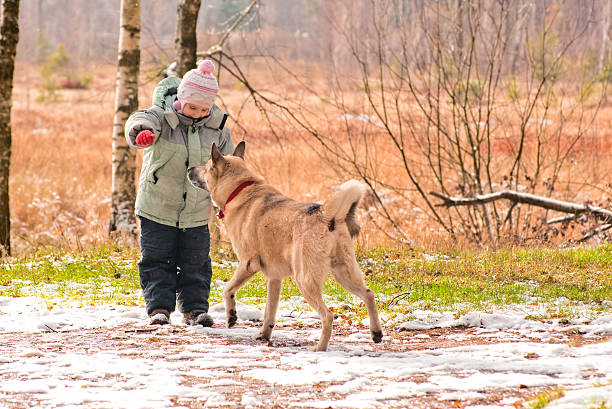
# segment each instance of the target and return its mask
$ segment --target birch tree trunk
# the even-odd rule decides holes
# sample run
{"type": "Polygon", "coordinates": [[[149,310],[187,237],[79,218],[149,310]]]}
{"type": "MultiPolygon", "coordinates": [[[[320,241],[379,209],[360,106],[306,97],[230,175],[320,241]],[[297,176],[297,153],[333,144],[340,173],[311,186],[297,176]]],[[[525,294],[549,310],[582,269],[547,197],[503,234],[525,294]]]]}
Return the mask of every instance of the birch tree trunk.
{"type": "Polygon", "coordinates": [[[600,51],[598,67],[598,73],[602,72],[605,64],[608,57],[608,46],[610,38],[609,37],[610,22],[612,13],[612,2],[608,1],[603,11],[601,39],[600,51]]]}
{"type": "Polygon", "coordinates": [[[196,67],[196,55],[197,47],[196,30],[198,15],[201,4],[201,0],[181,0],[178,6],[178,10],[175,43],[175,47],[177,63],[176,72],[180,78],[188,71],[196,67]]]}
{"type": "Polygon", "coordinates": [[[119,39],[117,84],[112,151],[113,149],[112,166],[112,196],[109,232],[116,232],[135,240],[138,229],[134,212],[135,198],[135,182],[136,158],[135,151],[131,150],[127,144],[124,133],[125,123],[129,115],[138,108],[138,78],[140,59],[140,0],[121,0],[120,35],[119,39]]]}
{"type": "Polygon", "coordinates": [[[0,257],[3,253],[10,254],[10,219],[9,196],[9,173],[11,153],[11,116],[13,80],[16,50],[19,36],[19,26],[18,22],[19,10],[19,0],[3,0],[0,21],[0,257]]]}

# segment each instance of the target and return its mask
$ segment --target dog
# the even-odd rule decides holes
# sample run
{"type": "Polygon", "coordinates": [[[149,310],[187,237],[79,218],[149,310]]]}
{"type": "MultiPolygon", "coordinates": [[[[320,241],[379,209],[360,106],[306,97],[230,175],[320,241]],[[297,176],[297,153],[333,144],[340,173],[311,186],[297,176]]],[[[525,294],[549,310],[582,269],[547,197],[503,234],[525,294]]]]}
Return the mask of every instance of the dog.
{"type": "Polygon", "coordinates": [[[195,187],[208,190],[213,203],[219,210],[218,216],[223,219],[235,253],[239,260],[239,265],[224,290],[224,300],[228,327],[232,327],[237,321],[235,294],[255,273],[262,271],[267,280],[267,298],[262,329],[254,338],[269,341],[275,321],[283,278],[291,276],[305,299],[318,314],[322,322],[321,336],[314,351],[326,351],[331,334],[334,315],[327,307],[322,298],[323,285],[330,270],[340,285],[363,300],[368,310],[370,330],[373,341],[377,343],[382,341],[383,333],[376,305],[374,292],[365,286],[362,273],[356,260],[352,239],[358,235],[360,229],[355,220],[355,211],[365,191],[365,185],[354,180],[345,183],[322,204],[298,202],[285,196],[261,177],[249,169],[244,159],[245,143],[241,141],[232,155],[223,156],[214,143],[211,152],[211,159],[203,166],[188,168],[188,178],[195,187]]]}

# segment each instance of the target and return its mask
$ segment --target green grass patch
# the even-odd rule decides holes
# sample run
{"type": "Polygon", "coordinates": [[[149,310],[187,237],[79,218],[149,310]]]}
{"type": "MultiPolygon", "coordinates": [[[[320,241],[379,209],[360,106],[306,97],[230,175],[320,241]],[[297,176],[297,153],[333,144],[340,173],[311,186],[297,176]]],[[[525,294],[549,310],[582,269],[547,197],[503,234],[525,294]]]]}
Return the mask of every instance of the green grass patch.
{"type": "Polygon", "coordinates": [[[362,264],[365,270],[372,270],[371,282],[379,284],[383,287],[389,288],[388,282],[393,283],[398,292],[413,289],[429,298],[440,292],[442,301],[452,302],[454,297],[458,297],[464,301],[472,301],[482,298],[501,303],[520,301],[521,296],[533,296],[545,299],[565,297],[573,301],[593,302],[597,303],[612,299],[612,244],[606,244],[596,247],[582,247],[570,249],[514,249],[492,252],[460,252],[448,255],[426,255],[410,250],[402,253],[377,249],[362,256],[362,264]]]}
{"type": "MultiPolygon", "coordinates": [[[[474,308],[488,308],[492,305],[547,302],[563,297],[569,301],[592,304],[593,308],[608,311],[612,310],[612,244],[606,244],[594,247],[580,247],[568,249],[512,249],[490,252],[476,252],[458,251],[454,253],[429,255],[414,249],[401,251],[384,248],[358,252],[358,261],[365,274],[367,285],[377,293],[380,309],[390,311],[400,303],[408,314],[414,308],[435,310],[464,309],[466,304],[474,308]]],[[[143,305],[136,266],[140,256],[138,249],[106,246],[95,250],[79,253],[39,253],[23,259],[5,259],[0,269],[0,296],[18,297],[27,295],[93,304],[110,302],[122,305],[143,305]]],[[[362,302],[341,287],[331,278],[325,282],[324,294],[327,301],[334,301],[336,305],[348,305],[355,314],[362,316],[367,314],[362,302]]],[[[213,251],[213,281],[229,281],[235,269],[236,260],[231,250],[218,248],[213,251]]],[[[265,302],[267,287],[263,274],[257,273],[237,294],[237,300],[256,304],[265,302]]],[[[286,279],[281,293],[284,300],[301,295],[292,279],[286,279]]],[[[571,317],[571,310],[552,309],[543,316],[533,317],[538,319],[571,317]]],[[[220,302],[222,298],[222,287],[213,285],[210,303],[220,302]]]]}
{"type": "Polygon", "coordinates": [[[527,403],[530,408],[536,409],[540,409],[544,408],[549,405],[553,401],[559,399],[565,395],[563,388],[557,388],[552,390],[543,392],[538,395],[529,401],[527,403]]]}
{"type": "Polygon", "coordinates": [[[120,305],[141,305],[141,299],[137,268],[138,252],[129,248],[103,247],[95,250],[77,254],[65,253],[39,253],[26,258],[3,262],[0,272],[0,296],[18,297],[23,296],[34,296],[44,299],[57,299],[72,303],[79,303],[83,305],[93,305],[109,302],[120,305]]]}

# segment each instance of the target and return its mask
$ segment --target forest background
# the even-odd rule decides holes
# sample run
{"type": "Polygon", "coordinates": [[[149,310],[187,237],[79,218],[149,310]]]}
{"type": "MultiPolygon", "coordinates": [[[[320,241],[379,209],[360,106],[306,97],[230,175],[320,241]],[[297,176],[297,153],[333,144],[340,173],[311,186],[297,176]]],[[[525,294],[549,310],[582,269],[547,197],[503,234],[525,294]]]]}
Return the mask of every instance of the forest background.
{"type": "MultiPolygon", "coordinates": [[[[357,242],[364,249],[380,246],[411,246],[439,250],[469,246],[490,248],[519,245],[566,245],[583,239],[598,242],[610,239],[610,220],[593,214],[589,208],[611,208],[611,108],[609,103],[611,2],[605,1],[488,0],[475,2],[414,0],[300,1],[265,0],[257,3],[219,50],[212,50],[251,1],[203,1],[197,24],[198,51],[212,55],[219,65],[220,105],[229,112],[233,141],[247,140],[247,162],[286,195],[302,201],[322,201],[341,182],[353,177],[367,183],[371,190],[359,214],[363,230],[357,242]],[[574,203],[583,210],[567,213],[506,199],[461,206],[439,206],[451,197],[473,198],[497,192],[527,194],[574,203]]],[[[115,98],[120,1],[22,0],[13,97],[13,136],[10,185],[12,246],[19,255],[47,247],[82,249],[109,241],[113,106],[115,98]]],[[[175,57],[177,1],[142,0],[139,108],[150,106],[152,90],[175,57]]]]}
{"type": "MultiPolygon", "coordinates": [[[[251,339],[266,301],[266,279],[258,273],[235,295],[240,300],[238,329],[225,329],[223,292],[238,263],[221,225],[213,221],[211,312],[216,314],[213,332],[191,332],[174,314],[171,330],[146,328],[137,264],[140,257],[132,205],[142,154],[125,146],[122,122],[133,109],[150,107],[153,88],[171,69],[182,70],[180,27],[187,24],[183,6],[200,0],[0,0],[0,143],[0,248],[10,219],[11,255],[0,254],[1,349],[7,358],[0,365],[0,405],[20,408],[80,402],[119,401],[131,405],[153,398],[168,406],[289,406],[363,406],[365,395],[373,407],[558,407],[611,408],[612,397],[609,366],[612,313],[612,159],[612,107],[610,103],[612,2],[608,0],[214,0],[202,2],[195,27],[198,58],[213,58],[221,90],[217,104],[228,113],[233,141],[247,141],[246,162],[286,195],[305,202],[321,202],[348,178],[358,179],[370,188],[356,214],[362,229],[356,244],[357,261],[369,288],[374,291],[386,335],[381,344],[370,344],[365,305],[330,278],[324,285],[325,301],[334,313],[334,352],[358,364],[354,378],[329,379],[296,387],[279,385],[277,380],[308,373],[318,358],[294,369],[295,359],[309,345],[318,320],[291,279],[284,280],[279,317],[288,334],[261,345],[251,339]],[[138,378],[140,388],[129,382],[136,357],[144,359],[146,376],[177,365],[177,376],[163,377],[198,392],[178,393],[145,377],[138,378]],[[280,375],[262,381],[249,371],[262,365],[280,375]],[[109,353],[128,362],[125,368],[107,370],[109,353]],[[105,367],[92,372],[92,355],[100,354],[105,367]],[[9,51],[11,41],[17,45],[14,79],[9,51]],[[198,374],[184,373],[186,357],[198,374]],[[235,360],[245,351],[257,361],[235,360]],[[208,371],[214,346],[216,367],[208,371]],[[443,364],[420,360],[429,354],[443,364]],[[457,350],[470,356],[456,360],[457,350]],[[71,363],[86,362],[82,371],[71,363]]],[[[329,355],[324,356],[320,373],[329,373],[329,355]]]]}

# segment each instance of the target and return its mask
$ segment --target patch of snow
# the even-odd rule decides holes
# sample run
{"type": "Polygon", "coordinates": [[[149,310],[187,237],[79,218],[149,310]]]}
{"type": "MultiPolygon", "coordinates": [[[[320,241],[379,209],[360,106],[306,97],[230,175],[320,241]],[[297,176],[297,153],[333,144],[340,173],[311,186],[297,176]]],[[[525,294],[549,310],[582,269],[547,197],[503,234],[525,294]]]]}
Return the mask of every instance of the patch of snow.
{"type": "Polygon", "coordinates": [[[346,394],[361,390],[365,386],[369,386],[371,383],[369,379],[361,378],[356,378],[341,385],[337,385],[329,387],[325,390],[326,395],[327,394],[331,393],[346,394]]]}
{"type": "Polygon", "coordinates": [[[357,397],[352,395],[343,400],[336,400],[308,401],[292,403],[291,407],[325,408],[323,409],[331,408],[337,408],[341,409],[345,408],[350,409],[366,409],[384,407],[385,405],[375,401],[363,399],[362,397],[357,397]]]}
{"type": "MultiPolygon", "coordinates": [[[[63,351],[60,339],[43,351],[36,345],[11,344],[0,341],[0,393],[33,396],[45,407],[165,408],[185,404],[181,399],[195,399],[201,407],[214,407],[239,404],[243,407],[268,407],[271,402],[250,392],[235,400],[235,390],[248,389],[251,380],[272,387],[303,388],[304,392],[286,397],[283,407],[373,408],[402,405],[403,400],[431,396],[442,402],[456,400],[469,404],[493,390],[513,390],[522,385],[534,388],[554,386],[563,388],[565,396],[550,403],[550,409],[584,408],[612,400],[612,340],[582,345],[571,345],[562,331],[580,331],[593,336],[610,334],[612,315],[608,313],[595,314],[578,308],[570,326],[555,320],[536,321],[525,317],[540,313],[551,306],[535,305],[504,306],[487,312],[473,311],[458,316],[454,313],[417,310],[386,324],[398,328],[413,329],[469,327],[471,331],[442,335],[453,344],[473,338],[477,341],[466,345],[388,352],[384,347],[399,340],[387,337],[382,344],[372,344],[368,329],[355,329],[344,337],[332,337],[328,353],[317,353],[306,351],[321,336],[319,327],[306,329],[284,328],[273,331],[272,342],[290,345],[299,338],[299,346],[271,347],[251,341],[260,328],[249,321],[263,320],[263,308],[237,303],[238,317],[245,327],[228,329],[220,325],[210,328],[193,326],[182,329],[184,336],[202,340],[176,348],[163,339],[174,336],[174,328],[183,327],[178,311],[171,315],[171,325],[155,330],[156,343],[141,351],[131,337],[149,337],[148,333],[126,337],[121,350],[110,350],[101,345],[89,345],[85,351],[63,351]],[[323,383],[324,401],[310,391],[310,385],[323,383]],[[539,339],[550,343],[533,342],[539,339]]],[[[60,337],[65,331],[93,328],[108,328],[126,324],[138,329],[146,325],[146,315],[141,307],[102,306],[81,308],[61,307],[48,308],[44,301],[36,297],[0,298],[0,333],[44,333],[50,337],[60,337]]],[[[318,323],[311,312],[295,310],[304,301],[298,297],[287,301],[277,315],[291,324],[308,318],[318,323]]],[[[211,306],[210,312],[218,325],[225,322],[225,309],[222,303],[211,306]]],[[[428,344],[433,336],[418,333],[400,342],[428,344]]],[[[512,408],[516,400],[487,405],[466,406],[472,408],[512,408]]]]}
{"type": "MultiPolygon", "coordinates": [[[[238,318],[238,321],[247,321],[258,322],[263,321],[264,312],[262,309],[237,301],[236,304],[236,310],[238,318]]],[[[214,321],[226,321],[226,316],[225,307],[224,303],[219,303],[212,305],[209,309],[209,313],[214,321]]]]}
{"type": "Polygon", "coordinates": [[[257,399],[253,394],[244,394],[241,400],[241,405],[242,405],[246,408],[258,406],[260,403],[257,399]]]}
{"type": "Polygon", "coordinates": [[[464,401],[481,399],[486,398],[485,394],[477,392],[446,392],[448,393],[443,393],[439,395],[438,400],[443,401],[464,401]]]}
{"type": "Polygon", "coordinates": [[[607,408],[612,406],[612,383],[604,386],[594,386],[571,390],[564,390],[564,396],[551,402],[545,407],[548,409],[564,409],[587,408],[607,408]]]}
{"type": "Polygon", "coordinates": [[[532,303],[537,305],[524,304],[504,307],[495,312],[471,311],[457,318],[454,311],[439,312],[435,311],[416,310],[411,313],[411,319],[407,320],[405,315],[399,314],[393,320],[389,320],[386,324],[402,330],[422,330],[436,328],[445,328],[462,327],[479,328],[490,333],[482,332],[488,336],[501,330],[512,330],[523,336],[527,334],[535,338],[544,340],[551,336],[551,332],[570,331],[574,329],[589,336],[612,334],[612,314],[603,314],[595,319],[592,318],[593,312],[585,307],[573,306],[573,312],[576,316],[568,320],[575,327],[568,327],[557,319],[540,321],[526,318],[532,316],[545,316],[547,305],[532,303]]]}

